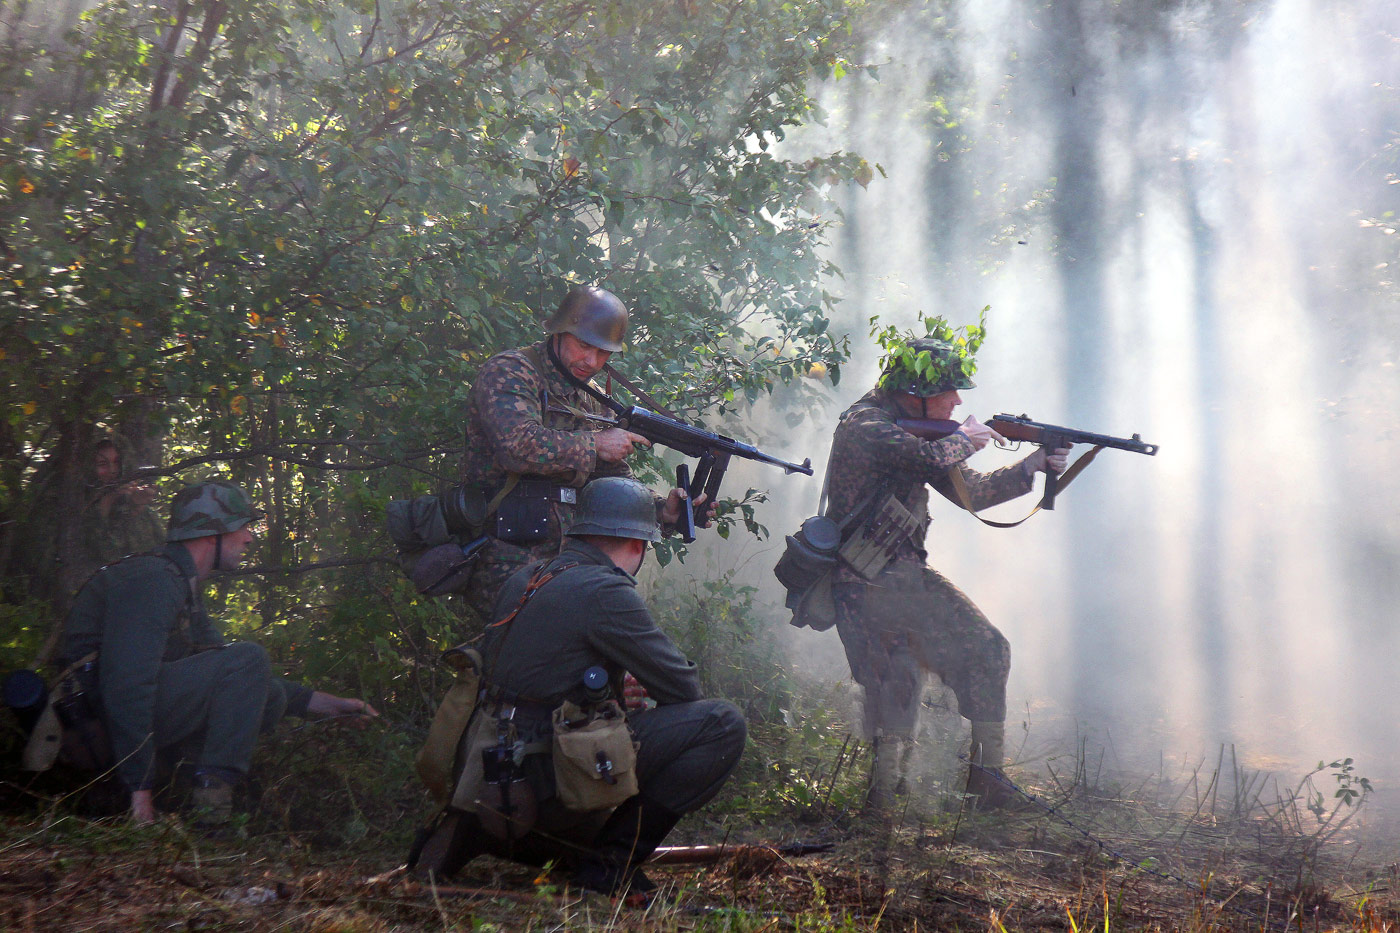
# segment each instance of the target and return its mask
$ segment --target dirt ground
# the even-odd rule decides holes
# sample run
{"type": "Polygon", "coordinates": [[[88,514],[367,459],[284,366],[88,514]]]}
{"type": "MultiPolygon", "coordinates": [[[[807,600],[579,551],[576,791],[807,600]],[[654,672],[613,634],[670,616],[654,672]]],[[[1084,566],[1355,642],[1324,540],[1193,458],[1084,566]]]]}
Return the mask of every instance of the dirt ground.
{"type": "MultiPolygon", "coordinates": [[[[1069,930],[1400,930],[1400,873],[1390,824],[1329,800],[1318,816],[1306,795],[1232,808],[1199,789],[1162,801],[1139,785],[1113,794],[1052,780],[1029,786],[1036,798],[1013,811],[981,813],[942,800],[920,813],[913,806],[880,819],[853,812],[806,812],[784,825],[729,827],[735,838],[787,842],[801,838],[833,844],[829,852],[790,858],[756,855],[709,864],[653,867],[662,894],[643,910],[575,892],[537,870],[494,859],[476,859],[447,886],[423,885],[397,871],[404,852],[386,845],[326,846],[297,833],[261,832],[251,823],[231,839],[204,839],[175,817],[146,828],[49,809],[0,817],[0,929],[19,931],[233,930],[246,931],[609,930],[1069,930]]],[[[694,837],[716,827],[683,827],[680,835],[694,837]]]]}

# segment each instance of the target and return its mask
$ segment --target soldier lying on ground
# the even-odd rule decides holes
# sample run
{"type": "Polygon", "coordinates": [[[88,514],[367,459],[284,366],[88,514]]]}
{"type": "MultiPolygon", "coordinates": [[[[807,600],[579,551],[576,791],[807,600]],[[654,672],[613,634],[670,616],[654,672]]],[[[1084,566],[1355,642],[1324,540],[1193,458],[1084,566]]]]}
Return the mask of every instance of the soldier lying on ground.
{"type": "Polygon", "coordinates": [[[591,482],[581,493],[577,518],[559,555],[526,566],[504,585],[484,648],[484,696],[462,741],[459,776],[451,800],[415,856],[417,870],[447,876],[477,854],[491,853],[537,865],[552,860],[571,869],[574,884],[607,894],[647,892],[653,885],[636,869],[660,844],[683,814],[699,809],[717,793],[738,762],[747,734],[742,712],[725,700],[703,699],[696,668],[655,624],[636,588],[635,576],[651,543],[662,539],[651,494],[635,480],[612,476],[591,482]],[[622,717],[615,701],[624,695],[624,672],[632,673],[658,706],[622,717]],[[616,729],[617,746],[602,738],[579,749],[559,732],[587,741],[590,729],[616,729]]]}
{"type": "Polygon", "coordinates": [[[102,568],[83,586],[68,617],[57,666],[63,670],[91,656],[96,663],[76,676],[95,678],[95,686],[117,774],[131,793],[131,816],[144,823],[157,817],[153,799],[157,751],[195,742],[193,800],[203,823],[225,823],[231,814],[233,788],[246,773],[257,736],[288,714],[301,717],[347,716],[360,726],[379,714],[365,701],[337,696],[273,677],[267,652],[254,642],[226,642],[206,611],[198,586],[216,570],[234,570],[254,536],[249,524],[259,518],[245,490],[229,481],[210,481],[185,488],[174,497],[165,545],[151,553],[133,556],[102,568]]]}

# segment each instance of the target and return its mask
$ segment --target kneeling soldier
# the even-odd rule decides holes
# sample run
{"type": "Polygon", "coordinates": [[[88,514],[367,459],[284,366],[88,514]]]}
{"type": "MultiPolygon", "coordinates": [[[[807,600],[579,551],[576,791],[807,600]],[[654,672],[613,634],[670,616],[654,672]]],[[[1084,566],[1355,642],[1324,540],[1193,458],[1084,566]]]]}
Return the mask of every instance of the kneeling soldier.
{"type": "Polygon", "coordinates": [[[175,496],[164,546],[150,553],[129,557],[95,572],[78,594],[65,626],[60,665],[82,667],[82,677],[93,678],[117,773],[131,793],[131,816],[140,823],[156,818],[152,792],[157,751],[194,739],[202,743],[196,757],[194,804],[206,823],[226,822],[231,813],[233,787],[247,770],[258,733],[272,728],[285,714],[319,717],[348,715],[361,725],[378,712],[360,699],[341,698],[272,676],[267,652],[258,644],[225,641],[206,611],[198,586],[215,570],[234,570],[254,536],[249,524],[260,517],[243,488],[224,480],[188,486],[175,496]]]}
{"type": "Polygon", "coordinates": [[[527,565],[504,585],[485,642],[484,696],[460,744],[458,777],[449,805],[415,858],[419,870],[448,875],[476,854],[493,853],[536,865],[553,859],[571,868],[578,887],[610,894],[645,894],[652,886],[637,868],[661,843],[683,814],[699,809],[717,793],[737,764],[747,736],[742,712],[728,701],[702,698],[696,668],[655,624],[636,588],[636,575],[651,543],[661,539],[653,496],[642,484],[624,477],[596,479],[583,489],[567,541],[557,557],[527,565]],[[658,706],[622,716],[618,706],[626,672],[634,675],[658,706]]]}

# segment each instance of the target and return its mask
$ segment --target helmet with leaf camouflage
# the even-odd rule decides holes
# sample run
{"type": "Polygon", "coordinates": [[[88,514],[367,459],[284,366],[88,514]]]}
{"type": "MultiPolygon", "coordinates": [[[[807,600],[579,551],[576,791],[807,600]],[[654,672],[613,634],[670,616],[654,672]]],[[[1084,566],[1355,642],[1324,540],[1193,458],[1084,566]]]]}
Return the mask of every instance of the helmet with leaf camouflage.
{"type": "Polygon", "coordinates": [[[233,532],[262,517],[262,512],[254,508],[250,497],[243,487],[227,480],[215,480],[188,486],[178,492],[173,499],[166,539],[168,543],[233,532]]]}
{"type": "Polygon", "coordinates": [[[976,371],[975,355],[985,338],[985,307],[978,323],[954,330],[942,317],[925,318],[919,315],[929,332],[926,336],[917,338],[891,327],[873,335],[885,351],[881,364],[882,373],[878,386],[887,392],[904,393],[920,397],[932,397],[949,391],[975,388],[971,377],[976,371]]]}

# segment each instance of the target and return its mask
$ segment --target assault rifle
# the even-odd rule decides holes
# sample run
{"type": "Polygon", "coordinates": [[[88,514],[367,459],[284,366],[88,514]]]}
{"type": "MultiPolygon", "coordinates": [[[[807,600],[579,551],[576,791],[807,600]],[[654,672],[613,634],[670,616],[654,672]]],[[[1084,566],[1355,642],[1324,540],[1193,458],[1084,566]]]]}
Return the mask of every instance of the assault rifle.
{"type": "Polygon", "coordinates": [[[779,466],[787,474],[798,473],[813,475],[810,457],[799,464],[782,460],[745,443],[695,427],[679,420],[635,405],[627,406],[601,393],[589,391],[617,414],[615,419],[590,415],[588,419],[624,429],[644,437],[651,442],[673,449],[688,457],[698,457],[693,477],[685,463],[677,467],[677,486],[686,490],[687,494],[677,526],[683,541],[689,543],[695,541],[695,521],[693,501],[702,491],[707,497],[706,509],[713,508],[731,456],[779,466]]]}
{"type": "MultiPolygon", "coordinates": [[[[1029,442],[1052,450],[1076,444],[1087,444],[1095,448],[1075,465],[1096,454],[1099,448],[1113,448],[1155,456],[1160,446],[1143,442],[1138,434],[1123,438],[1032,421],[1025,414],[1019,417],[1006,414],[997,414],[985,424],[1008,442],[1029,442]]],[[[961,426],[960,422],[942,419],[899,419],[895,422],[899,427],[925,440],[937,440],[955,433],[961,426]]],[[[1053,509],[1061,477],[1047,471],[1041,508],[1053,509]]]]}
{"type": "MultiPolygon", "coordinates": [[[[706,511],[715,508],[719,488],[731,457],[736,456],[781,467],[786,474],[799,473],[813,475],[810,458],[797,465],[765,453],[750,445],[689,425],[667,412],[659,413],[634,405],[624,405],[585,381],[577,378],[559,361],[551,340],[547,350],[557,370],[569,381],[615,413],[615,420],[576,411],[572,413],[640,435],[649,441],[699,459],[693,478],[685,464],[676,467],[677,485],[687,493],[677,525],[683,541],[690,543],[695,540],[694,499],[702,492],[707,495],[706,511]]],[[[634,396],[656,408],[661,408],[643,390],[605,363],[603,371],[626,387],[634,396]]]]}

